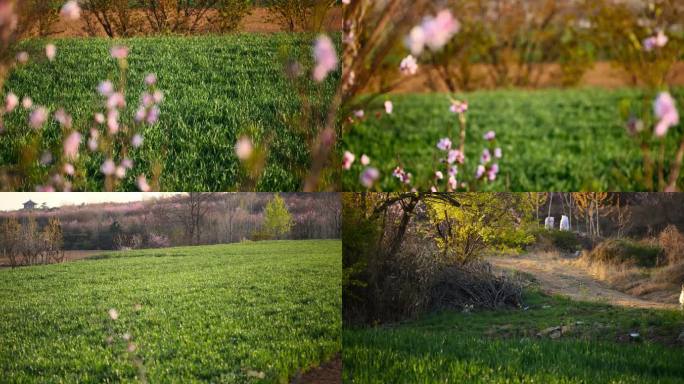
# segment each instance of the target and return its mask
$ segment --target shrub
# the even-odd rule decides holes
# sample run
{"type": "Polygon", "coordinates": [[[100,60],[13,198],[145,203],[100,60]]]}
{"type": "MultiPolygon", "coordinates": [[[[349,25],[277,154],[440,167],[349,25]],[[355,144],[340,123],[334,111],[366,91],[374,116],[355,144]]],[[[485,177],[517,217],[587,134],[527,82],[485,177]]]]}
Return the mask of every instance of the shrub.
{"type": "Polygon", "coordinates": [[[557,250],[564,252],[574,252],[580,249],[581,245],[576,234],[568,231],[551,230],[541,229],[535,233],[536,243],[538,246],[542,246],[542,250],[551,250],[547,248],[552,247],[557,250]]]}
{"type": "Polygon", "coordinates": [[[661,232],[658,238],[658,243],[665,253],[667,265],[672,265],[684,260],[684,237],[674,225],[670,224],[661,232]]]}
{"type": "Polygon", "coordinates": [[[332,0],[272,0],[268,3],[268,7],[274,16],[272,21],[276,22],[291,32],[298,30],[311,31],[316,31],[320,29],[328,11],[336,2],[332,0]]]}
{"type": "Polygon", "coordinates": [[[592,251],[588,255],[590,261],[611,264],[628,264],[643,267],[653,267],[659,264],[662,260],[664,252],[662,248],[657,245],[645,244],[626,239],[610,239],[601,243],[592,251]]]}
{"type": "Polygon", "coordinates": [[[654,275],[654,281],[661,283],[665,283],[674,284],[678,287],[684,282],[684,262],[678,262],[680,263],[673,264],[657,270],[654,275]]]}
{"type": "Polygon", "coordinates": [[[250,0],[221,0],[217,8],[217,12],[215,16],[209,16],[208,19],[209,26],[210,31],[222,33],[235,31],[240,24],[243,18],[251,12],[252,5],[250,0]]]}
{"type": "Polygon", "coordinates": [[[86,31],[92,36],[98,35],[98,24],[110,38],[130,36],[134,34],[141,21],[134,18],[133,13],[130,7],[129,0],[82,0],[81,5],[84,12],[83,17],[86,24],[86,31]]]}

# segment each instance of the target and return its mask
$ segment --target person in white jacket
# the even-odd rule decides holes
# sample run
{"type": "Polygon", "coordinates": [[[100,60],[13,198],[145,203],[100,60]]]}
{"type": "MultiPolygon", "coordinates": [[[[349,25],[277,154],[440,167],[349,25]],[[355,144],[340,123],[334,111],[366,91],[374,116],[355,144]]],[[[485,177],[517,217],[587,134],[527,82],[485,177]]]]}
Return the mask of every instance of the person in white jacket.
{"type": "Polygon", "coordinates": [[[568,216],[564,215],[562,215],[560,223],[560,230],[563,231],[570,231],[570,227],[569,220],[568,216]]]}

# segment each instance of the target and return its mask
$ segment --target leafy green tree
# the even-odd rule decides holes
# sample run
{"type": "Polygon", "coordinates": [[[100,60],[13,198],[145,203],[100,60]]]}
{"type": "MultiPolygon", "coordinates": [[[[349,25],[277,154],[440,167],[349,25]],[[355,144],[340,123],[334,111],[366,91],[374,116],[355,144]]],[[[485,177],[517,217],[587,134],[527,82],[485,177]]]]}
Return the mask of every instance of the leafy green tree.
{"type": "Polygon", "coordinates": [[[264,213],[265,218],[262,230],[263,230],[265,237],[278,239],[288,234],[291,230],[294,224],[291,214],[290,214],[284,201],[280,195],[276,194],[273,200],[272,200],[265,206],[264,213]]]}

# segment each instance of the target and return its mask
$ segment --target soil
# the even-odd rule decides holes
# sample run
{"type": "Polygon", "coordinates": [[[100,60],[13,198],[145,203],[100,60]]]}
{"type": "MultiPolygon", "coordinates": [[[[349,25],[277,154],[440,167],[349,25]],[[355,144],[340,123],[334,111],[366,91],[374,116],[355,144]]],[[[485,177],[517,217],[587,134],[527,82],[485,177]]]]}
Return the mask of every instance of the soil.
{"type": "MultiPolygon", "coordinates": [[[[594,67],[586,72],[577,86],[582,87],[594,87],[612,89],[630,86],[634,85],[633,79],[621,69],[609,62],[596,62],[594,67]]],[[[429,66],[424,65],[419,68],[418,74],[414,76],[403,78],[400,84],[391,91],[394,93],[449,92],[448,88],[439,77],[436,70],[429,66]]],[[[541,73],[537,86],[532,88],[539,88],[560,87],[559,65],[555,64],[544,64],[541,73]]],[[[674,85],[684,85],[684,62],[679,62],[674,66],[667,84],[674,85]]],[[[473,66],[474,77],[482,79],[479,89],[492,89],[491,81],[487,81],[487,65],[479,64],[473,66]]],[[[367,91],[372,91],[378,88],[377,82],[372,82],[367,91]]]]}
{"type": "MultiPolygon", "coordinates": [[[[83,259],[105,252],[100,250],[71,250],[69,251],[65,251],[65,262],[79,260],[83,259]]],[[[0,257],[0,268],[10,268],[9,259],[0,257]]]]}
{"type": "Polygon", "coordinates": [[[664,303],[636,297],[616,290],[609,287],[604,283],[596,279],[582,269],[570,265],[574,258],[566,258],[548,254],[539,254],[531,253],[518,256],[502,257],[492,257],[487,260],[498,270],[514,270],[532,275],[538,282],[544,292],[551,294],[560,294],[575,300],[600,302],[618,306],[633,307],[638,308],[675,309],[679,307],[676,303],[664,303]]]}
{"type": "MultiPolygon", "coordinates": [[[[264,8],[256,7],[242,21],[238,30],[239,32],[260,33],[273,33],[286,31],[283,27],[272,20],[272,14],[268,9],[264,8]]],[[[66,22],[61,19],[54,23],[52,30],[54,33],[51,37],[59,38],[78,37],[87,37],[91,35],[87,32],[85,20],[81,19],[74,22],[66,22]]],[[[342,30],[343,13],[341,8],[337,7],[332,9],[328,14],[324,25],[324,29],[329,32],[342,30]]],[[[144,11],[140,10],[133,10],[131,13],[131,20],[134,20],[133,28],[137,31],[136,35],[143,35],[150,34],[150,29],[144,11]]],[[[104,30],[98,24],[98,29],[95,36],[102,37],[107,36],[104,30]]],[[[198,27],[199,30],[204,30],[208,23],[205,17],[198,27]]],[[[216,12],[207,12],[210,19],[216,12]]]]}
{"type": "Polygon", "coordinates": [[[318,367],[314,368],[303,374],[299,375],[292,380],[292,384],[342,384],[342,359],[339,355],[332,360],[318,367]]]}

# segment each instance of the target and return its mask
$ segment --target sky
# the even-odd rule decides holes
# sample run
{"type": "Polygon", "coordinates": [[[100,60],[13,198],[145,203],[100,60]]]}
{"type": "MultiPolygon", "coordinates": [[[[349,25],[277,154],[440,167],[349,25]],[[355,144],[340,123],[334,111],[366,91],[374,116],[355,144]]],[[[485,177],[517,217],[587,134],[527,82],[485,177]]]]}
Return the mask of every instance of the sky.
{"type": "Polygon", "coordinates": [[[11,211],[23,208],[23,203],[30,199],[38,204],[47,203],[48,207],[56,207],[64,205],[79,205],[83,203],[87,204],[109,202],[133,202],[174,195],[178,193],[153,193],[131,192],[77,192],[70,193],[48,192],[8,192],[4,193],[0,193],[0,211],[11,211]]]}

